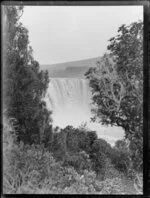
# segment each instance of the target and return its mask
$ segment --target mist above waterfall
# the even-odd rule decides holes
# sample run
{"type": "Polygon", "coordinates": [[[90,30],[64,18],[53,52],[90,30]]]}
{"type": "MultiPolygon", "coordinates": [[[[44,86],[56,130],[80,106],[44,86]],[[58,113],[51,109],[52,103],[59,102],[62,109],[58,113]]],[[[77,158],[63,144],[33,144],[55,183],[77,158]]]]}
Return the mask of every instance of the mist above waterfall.
{"type": "Polygon", "coordinates": [[[89,120],[92,116],[91,109],[92,98],[92,94],[90,89],[88,80],[84,79],[70,78],[51,78],[45,99],[47,106],[49,110],[52,110],[53,126],[58,126],[62,128],[67,127],[65,126],[71,125],[75,127],[79,127],[82,123],[87,123],[87,126],[89,129],[97,131],[98,136],[105,139],[111,144],[113,144],[117,139],[121,139],[122,138],[124,133],[122,129],[119,127],[107,127],[103,126],[99,123],[93,123],[89,120]]]}

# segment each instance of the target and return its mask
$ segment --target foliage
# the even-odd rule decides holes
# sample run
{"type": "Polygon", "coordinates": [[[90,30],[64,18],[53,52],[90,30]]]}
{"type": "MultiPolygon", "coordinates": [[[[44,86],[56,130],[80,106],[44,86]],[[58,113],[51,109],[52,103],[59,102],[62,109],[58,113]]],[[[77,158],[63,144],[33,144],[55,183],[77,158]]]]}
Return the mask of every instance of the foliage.
{"type": "Polygon", "coordinates": [[[93,121],[99,120],[103,124],[107,124],[121,126],[125,131],[125,137],[129,140],[130,144],[129,146],[132,153],[133,167],[139,170],[142,168],[143,144],[143,26],[142,22],[135,22],[128,26],[122,25],[118,30],[118,35],[110,39],[110,43],[107,50],[110,50],[110,54],[105,54],[99,62],[95,68],[91,68],[85,75],[89,80],[92,88],[94,109],[93,110],[94,114],[93,121]]]}
{"type": "Polygon", "coordinates": [[[62,130],[61,131],[62,135],[64,132],[66,135],[66,146],[69,152],[70,151],[74,153],[78,152],[80,151],[79,144],[79,140],[78,133],[77,129],[76,129],[71,126],[68,126],[66,127],[62,130]]]}
{"type": "MultiPolygon", "coordinates": [[[[46,90],[49,82],[47,71],[40,71],[38,62],[34,60],[32,53],[32,49],[29,45],[28,34],[28,30],[18,21],[23,13],[23,6],[4,6],[4,12],[6,16],[4,47],[4,79],[3,83],[4,93],[4,111],[8,117],[4,117],[3,124],[3,190],[4,194],[105,194],[124,194],[122,175],[119,171],[124,171],[127,167],[127,159],[128,155],[127,148],[123,141],[118,141],[113,149],[105,140],[98,138],[96,132],[89,130],[83,126],[76,128],[69,126],[63,129],[56,128],[53,133],[52,126],[48,123],[52,121],[50,117],[51,113],[46,108],[46,104],[42,99],[45,95],[46,90]]],[[[122,26],[119,31],[123,34],[112,40],[109,48],[112,52],[115,58],[112,62],[112,54],[109,60],[106,55],[103,58],[104,66],[109,66],[107,71],[102,68],[102,74],[100,68],[96,68],[90,69],[87,75],[93,88],[94,101],[98,106],[98,110],[96,116],[102,115],[102,122],[106,124],[116,124],[120,125],[125,129],[127,138],[130,140],[130,149],[136,151],[136,153],[132,152],[132,156],[136,160],[139,153],[141,157],[141,149],[137,148],[137,136],[131,132],[139,131],[140,142],[141,140],[141,122],[136,126],[136,122],[141,120],[139,111],[143,112],[140,108],[141,97],[137,98],[133,96],[136,92],[140,91],[142,82],[140,70],[141,62],[135,58],[142,51],[135,49],[141,37],[137,34],[138,39],[133,40],[137,29],[143,27],[136,23],[129,27],[122,26]],[[120,54],[117,51],[126,50],[127,43],[120,43],[128,41],[133,48],[120,54]],[[130,119],[126,124],[119,119],[130,119]],[[132,105],[137,105],[137,111],[131,108],[132,105]],[[101,73],[100,80],[96,75],[101,73]],[[117,117],[121,110],[121,117],[117,117]],[[131,65],[133,70],[134,74],[130,70],[131,65]],[[125,71],[127,80],[123,75],[125,71]],[[122,56],[126,55],[126,61],[122,56]],[[132,101],[133,97],[138,100],[132,101]],[[106,104],[106,109],[102,107],[106,104]],[[136,116],[138,111],[139,117],[136,116]],[[105,89],[107,85],[107,93],[105,89]],[[134,120],[130,120],[131,116],[134,120]],[[126,30],[128,29],[130,34],[126,30]]],[[[135,189],[141,192],[142,182],[142,177],[135,173],[134,181],[135,189]],[[136,186],[139,182],[139,187],[136,186]]]]}
{"type": "Polygon", "coordinates": [[[123,150],[128,151],[128,146],[125,140],[123,139],[121,140],[117,140],[115,143],[114,148],[115,148],[119,150],[123,150]]]}
{"type": "Polygon", "coordinates": [[[112,162],[116,168],[117,169],[120,171],[122,171],[126,174],[129,174],[130,170],[133,169],[131,159],[131,154],[129,149],[128,146],[127,142],[123,139],[121,140],[119,140],[115,142],[115,145],[113,149],[112,150],[111,158],[112,162]]]}
{"type": "Polygon", "coordinates": [[[130,166],[129,153],[126,152],[126,151],[114,149],[112,152],[111,159],[112,164],[113,164],[116,169],[125,173],[128,173],[128,170],[130,166]]]}
{"type": "Polygon", "coordinates": [[[3,101],[4,109],[8,117],[12,117],[16,119],[19,133],[17,134],[19,142],[21,140],[27,143],[38,143],[42,141],[43,135],[45,131],[49,128],[49,123],[51,120],[50,115],[52,114],[46,108],[46,103],[41,99],[44,97],[49,82],[48,73],[47,71],[40,71],[39,67],[39,63],[33,58],[32,53],[32,49],[30,45],[29,47],[28,31],[19,21],[19,19],[23,13],[23,6],[4,6],[4,15],[6,16],[5,27],[5,31],[7,33],[4,38],[3,61],[4,59],[3,76],[4,74],[3,83],[3,101]]]}
{"type": "Polygon", "coordinates": [[[9,171],[10,168],[12,163],[13,157],[13,151],[15,148],[16,137],[14,128],[12,124],[13,122],[14,124],[14,119],[7,119],[6,116],[3,116],[3,188],[6,188],[7,185],[7,191],[11,190],[13,189],[9,189],[9,185],[7,183],[7,175],[10,173],[8,172],[13,173],[11,172],[15,170],[13,170],[9,171]]]}
{"type": "MultiPolygon", "coordinates": [[[[96,172],[83,168],[82,172],[78,172],[71,166],[64,166],[62,161],[56,162],[52,154],[44,146],[40,145],[26,145],[21,141],[19,145],[15,140],[15,133],[12,133],[14,129],[11,123],[6,118],[4,121],[4,129],[3,154],[4,162],[3,179],[3,193],[8,194],[136,194],[136,190],[132,188],[129,192],[124,190],[125,186],[127,188],[127,184],[122,184],[126,182],[121,174],[117,172],[117,170],[113,168],[112,164],[109,161],[107,164],[107,168],[105,172],[105,177],[103,181],[97,178],[96,172]]],[[[88,159],[88,155],[84,152],[79,154],[87,159],[88,159]]],[[[134,184],[130,180],[130,186],[134,184]]],[[[137,193],[139,193],[139,189],[138,187],[137,193]]]]}
{"type": "Polygon", "coordinates": [[[75,170],[81,174],[83,171],[84,170],[91,170],[92,168],[92,163],[90,159],[88,154],[85,152],[83,151],[75,154],[71,153],[69,155],[69,153],[64,157],[63,162],[63,166],[70,166],[74,167],[75,170]]]}
{"type": "Polygon", "coordinates": [[[61,150],[64,155],[67,151],[68,152],[76,153],[84,150],[85,151],[88,153],[90,152],[91,148],[91,146],[98,137],[95,131],[85,130],[83,128],[81,129],[75,128],[72,126],[68,126],[63,129],[61,129],[59,133],[53,133],[53,142],[52,151],[54,152],[58,150],[61,150]]]}
{"type": "Polygon", "coordinates": [[[95,131],[87,131],[86,134],[86,141],[85,139],[86,143],[86,147],[84,148],[86,152],[90,154],[92,152],[93,144],[94,144],[97,139],[98,141],[98,137],[95,131]]]}
{"type": "MultiPolygon", "coordinates": [[[[38,145],[25,145],[22,141],[19,145],[13,141],[9,141],[15,139],[12,137],[4,135],[4,141],[3,145],[4,149],[4,166],[3,179],[4,177],[3,186],[3,192],[6,194],[23,194],[30,194],[39,193],[43,194],[49,193],[47,194],[62,193],[83,193],[87,194],[91,192],[91,186],[88,184],[95,182],[95,173],[93,172],[83,171],[82,176],[78,173],[77,173],[73,167],[68,167],[62,166],[61,162],[56,162],[51,153],[42,146],[38,145]]],[[[12,126],[5,121],[4,126],[4,134],[9,133],[11,134],[12,126]]],[[[81,153],[81,155],[85,156],[85,153],[81,153]]]]}
{"type": "Polygon", "coordinates": [[[107,161],[107,159],[111,157],[110,156],[112,148],[111,147],[106,141],[102,139],[98,139],[97,135],[95,131],[91,131],[83,127],[81,128],[75,128],[71,126],[67,126],[58,133],[53,133],[52,151],[57,159],[57,160],[61,160],[65,166],[71,166],[73,167],[80,173],[85,169],[91,170],[92,169],[98,173],[102,174],[104,177],[107,161]]]}
{"type": "Polygon", "coordinates": [[[106,142],[108,141],[105,140],[100,138],[96,140],[95,140],[92,146],[92,152],[99,152],[99,151],[103,153],[107,156],[109,156],[111,148],[110,144],[106,142]]]}
{"type": "Polygon", "coordinates": [[[125,194],[120,192],[123,192],[123,186],[121,184],[121,179],[119,178],[114,178],[112,179],[107,179],[105,180],[103,186],[104,184],[104,188],[102,189],[101,194],[125,194]]]}
{"type": "Polygon", "coordinates": [[[102,179],[104,177],[105,173],[106,166],[107,164],[107,160],[109,156],[109,154],[111,147],[105,140],[98,138],[100,139],[96,139],[92,145],[90,155],[91,158],[93,163],[93,168],[97,173],[102,175],[102,179]]]}

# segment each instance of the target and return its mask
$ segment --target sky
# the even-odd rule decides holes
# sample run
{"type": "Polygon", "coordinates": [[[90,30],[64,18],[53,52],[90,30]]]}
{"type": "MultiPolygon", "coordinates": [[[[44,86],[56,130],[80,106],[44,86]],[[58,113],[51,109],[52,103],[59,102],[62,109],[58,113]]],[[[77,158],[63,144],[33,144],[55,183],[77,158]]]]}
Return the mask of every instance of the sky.
{"type": "Polygon", "coordinates": [[[65,62],[86,59],[101,56],[106,52],[109,42],[108,40],[112,37],[117,35],[117,31],[119,27],[123,24],[129,25],[131,23],[139,20],[143,20],[143,6],[25,6],[23,15],[21,21],[25,27],[29,30],[29,36],[30,44],[33,49],[33,55],[36,60],[41,64],[52,64],[65,62]]]}

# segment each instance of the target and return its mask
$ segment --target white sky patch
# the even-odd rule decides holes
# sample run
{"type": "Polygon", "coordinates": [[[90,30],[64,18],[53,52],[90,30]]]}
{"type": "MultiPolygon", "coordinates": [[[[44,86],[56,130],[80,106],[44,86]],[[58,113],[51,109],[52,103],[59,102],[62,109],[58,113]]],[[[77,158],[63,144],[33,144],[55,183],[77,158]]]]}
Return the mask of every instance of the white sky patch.
{"type": "Polygon", "coordinates": [[[34,52],[34,56],[40,64],[50,64],[69,61],[84,59],[103,55],[107,48],[108,42],[109,39],[117,34],[118,27],[124,24],[128,25],[131,23],[139,20],[143,20],[143,6],[24,6],[24,13],[21,20],[25,27],[27,27],[29,31],[29,35],[30,43],[33,48],[34,52]]]}

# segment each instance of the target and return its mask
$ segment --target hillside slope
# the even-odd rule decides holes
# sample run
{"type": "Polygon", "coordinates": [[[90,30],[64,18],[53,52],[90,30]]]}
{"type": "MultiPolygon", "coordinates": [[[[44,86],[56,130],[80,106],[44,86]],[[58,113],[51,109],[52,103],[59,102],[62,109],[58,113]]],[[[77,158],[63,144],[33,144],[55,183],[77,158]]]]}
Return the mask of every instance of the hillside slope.
{"type": "Polygon", "coordinates": [[[47,69],[49,72],[50,77],[55,78],[84,78],[84,73],[91,67],[95,67],[97,62],[97,61],[101,59],[101,57],[97,57],[93,58],[87,59],[75,61],[62,63],[47,65],[40,65],[41,69],[47,69]]]}

